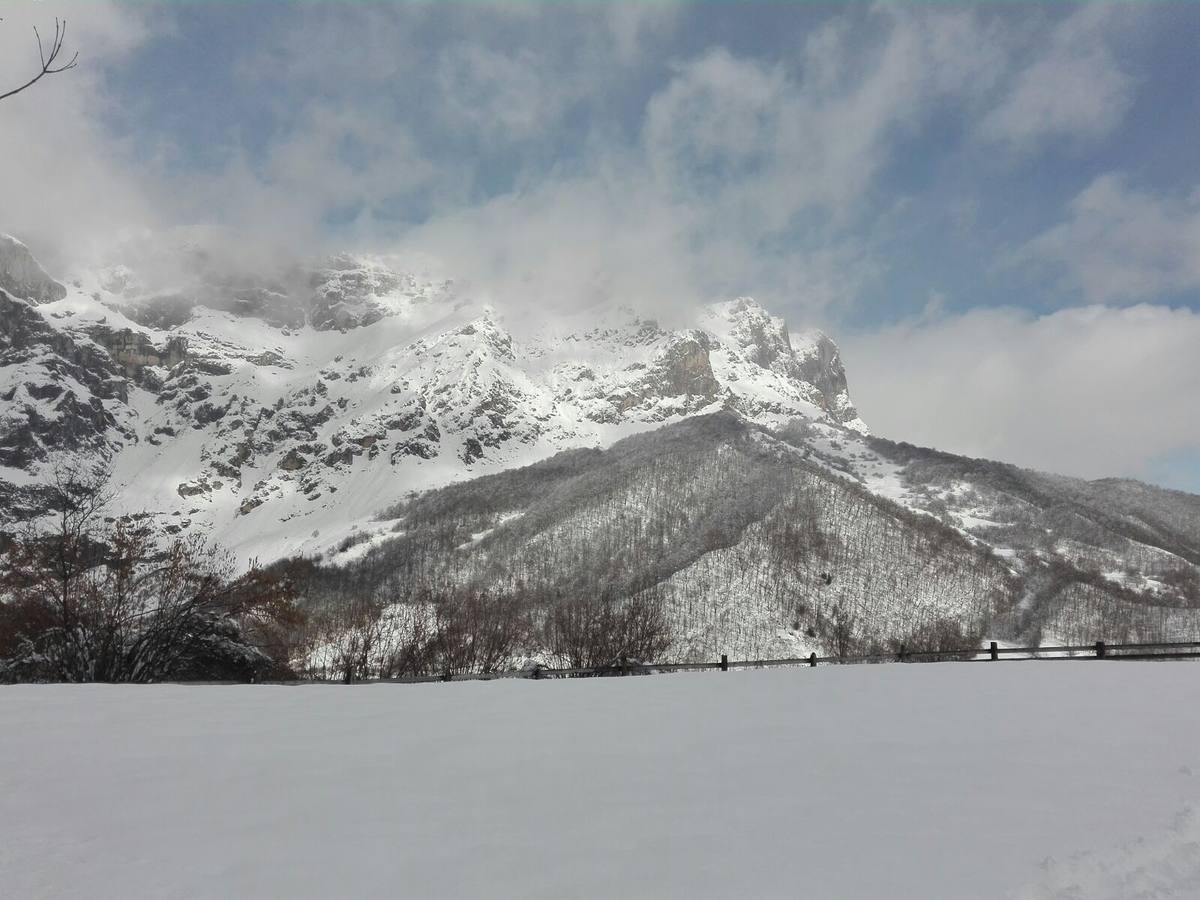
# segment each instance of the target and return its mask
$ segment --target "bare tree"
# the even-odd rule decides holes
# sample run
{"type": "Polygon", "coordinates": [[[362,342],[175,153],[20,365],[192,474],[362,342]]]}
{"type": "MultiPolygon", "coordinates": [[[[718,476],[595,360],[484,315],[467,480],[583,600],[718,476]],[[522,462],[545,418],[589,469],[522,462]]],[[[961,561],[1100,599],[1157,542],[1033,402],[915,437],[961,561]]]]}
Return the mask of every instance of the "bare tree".
{"type": "Polygon", "coordinates": [[[553,653],[573,667],[588,668],[614,665],[623,658],[646,663],[659,661],[670,647],[670,628],[660,604],[653,599],[640,595],[623,601],[603,597],[560,601],[550,611],[546,623],[546,642],[553,653]]]}
{"type": "Polygon", "coordinates": [[[0,100],[4,100],[27,89],[46,76],[60,73],[77,66],[78,52],[74,54],[68,62],[59,64],[66,35],[67,25],[66,21],[55,18],[55,34],[47,49],[36,27],[34,31],[40,57],[40,70],[31,78],[23,84],[0,94],[0,100]]]}
{"type": "Polygon", "coordinates": [[[448,586],[414,600],[382,591],[373,595],[354,591],[321,598],[320,607],[310,616],[300,667],[314,674],[331,675],[347,683],[365,679],[498,672],[509,666],[530,637],[530,613],[525,603],[513,594],[502,592],[491,593],[462,586],[448,586]]]}
{"type": "Polygon", "coordinates": [[[434,651],[431,661],[438,673],[493,673],[509,664],[521,645],[528,637],[530,625],[528,611],[520,598],[508,593],[489,593],[466,588],[447,593],[436,606],[436,634],[430,648],[434,651]]]}
{"type": "Polygon", "coordinates": [[[825,641],[831,655],[840,660],[844,660],[852,656],[858,646],[855,635],[858,624],[857,616],[840,601],[835,604],[831,613],[826,618],[825,641]]]}
{"type": "Polygon", "coordinates": [[[274,660],[255,643],[255,635],[294,614],[293,594],[286,579],[256,569],[236,578],[227,555],[198,538],[167,539],[148,516],[110,518],[102,515],[107,494],[104,478],[77,466],[56,468],[49,490],[48,508],[55,514],[35,523],[0,547],[0,677],[15,680],[146,682],[166,679],[253,678],[275,667],[274,660]]]}
{"type": "Polygon", "coordinates": [[[383,651],[385,628],[382,620],[383,604],[374,598],[358,596],[351,599],[333,614],[322,617],[319,624],[319,635],[324,646],[328,649],[335,674],[346,684],[372,677],[377,659],[383,651]]]}

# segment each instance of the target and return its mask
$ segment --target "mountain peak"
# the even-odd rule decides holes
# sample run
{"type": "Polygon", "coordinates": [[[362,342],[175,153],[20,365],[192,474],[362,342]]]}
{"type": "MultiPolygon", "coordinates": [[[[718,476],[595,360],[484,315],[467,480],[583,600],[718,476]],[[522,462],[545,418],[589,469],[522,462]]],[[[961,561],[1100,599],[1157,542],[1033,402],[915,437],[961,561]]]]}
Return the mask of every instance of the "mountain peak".
{"type": "Polygon", "coordinates": [[[728,325],[725,336],[731,339],[746,352],[755,363],[769,370],[777,360],[789,358],[792,349],[784,319],[773,315],[757,301],[749,297],[741,297],[731,301],[715,305],[712,310],[718,320],[723,319],[728,325]]]}
{"type": "Polygon", "coordinates": [[[53,302],[63,299],[67,292],[65,287],[54,280],[44,271],[27,246],[12,236],[0,232],[0,288],[17,297],[39,304],[53,302]]]}
{"type": "Polygon", "coordinates": [[[704,321],[705,327],[723,340],[736,346],[749,361],[808,390],[808,399],[836,421],[861,432],[867,430],[850,399],[844,367],[836,344],[823,332],[816,330],[801,332],[794,341],[783,318],[772,314],[752,297],[740,297],[730,301],[714,304],[708,308],[704,321]]]}

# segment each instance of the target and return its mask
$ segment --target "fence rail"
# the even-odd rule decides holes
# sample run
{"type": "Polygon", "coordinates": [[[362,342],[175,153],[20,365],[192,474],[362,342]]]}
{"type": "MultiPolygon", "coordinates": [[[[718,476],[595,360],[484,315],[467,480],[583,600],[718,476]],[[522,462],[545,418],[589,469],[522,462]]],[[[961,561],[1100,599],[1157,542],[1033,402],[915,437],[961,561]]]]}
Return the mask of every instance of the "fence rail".
{"type": "MultiPolygon", "coordinates": [[[[814,667],[822,665],[941,662],[946,661],[977,662],[999,661],[1102,660],[1163,660],[1200,659],[1200,641],[1186,642],[1112,644],[1099,640],[1093,644],[1033,647],[1000,647],[995,641],[985,648],[980,647],[929,651],[909,651],[901,646],[895,653],[851,656],[818,656],[814,653],[806,657],[780,659],[730,660],[723,654],[720,660],[679,663],[647,664],[623,659],[604,666],[583,668],[573,667],[560,668],[536,666],[523,669],[488,673],[448,673],[433,675],[367,679],[355,679],[353,683],[394,683],[401,684],[508,679],[543,679],[663,674],[681,672],[743,670],[779,667],[814,667]]],[[[302,681],[288,684],[311,683],[302,681]]],[[[314,683],[332,683],[320,680],[314,683]]]]}

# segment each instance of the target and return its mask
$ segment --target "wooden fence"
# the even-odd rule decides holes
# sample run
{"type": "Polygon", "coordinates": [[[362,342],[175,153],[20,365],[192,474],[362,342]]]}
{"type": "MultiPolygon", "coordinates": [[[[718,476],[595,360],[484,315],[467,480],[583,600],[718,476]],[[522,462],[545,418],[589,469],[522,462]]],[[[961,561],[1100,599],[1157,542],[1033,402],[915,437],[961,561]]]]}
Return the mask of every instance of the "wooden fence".
{"type": "Polygon", "coordinates": [[[627,660],[619,660],[610,665],[590,668],[558,668],[537,666],[518,670],[489,673],[452,673],[367,680],[360,683],[422,683],[510,678],[543,679],[663,674],[681,672],[746,670],[776,667],[815,667],[819,665],[909,663],[956,661],[973,662],[1051,660],[1171,660],[1200,658],[1200,642],[1113,644],[1100,641],[1087,645],[1036,647],[1001,647],[994,641],[986,648],[927,651],[908,651],[902,647],[895,653],[851,656],[818,656],[814,653],[807,657],[731,661],[723,654],[719,661],[660,664],[645,664],[627,660]]]}

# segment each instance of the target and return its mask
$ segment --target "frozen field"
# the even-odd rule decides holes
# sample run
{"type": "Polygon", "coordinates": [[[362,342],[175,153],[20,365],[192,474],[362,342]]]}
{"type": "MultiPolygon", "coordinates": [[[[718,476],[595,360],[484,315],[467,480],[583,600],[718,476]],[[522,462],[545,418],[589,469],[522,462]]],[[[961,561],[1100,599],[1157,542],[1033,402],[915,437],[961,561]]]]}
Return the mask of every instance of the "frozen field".
{"type": "Polygon", "coordinates": [[[0,895],[7,898],[376,897],[451,898],[926,898],[1200,898],[1200,825],[1190,811],[1200,803],[1200,667],[1187,663],[1044,663],[870,666],[577,681],[287,687],[0,687],[0,895]]]}

